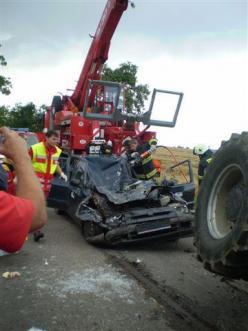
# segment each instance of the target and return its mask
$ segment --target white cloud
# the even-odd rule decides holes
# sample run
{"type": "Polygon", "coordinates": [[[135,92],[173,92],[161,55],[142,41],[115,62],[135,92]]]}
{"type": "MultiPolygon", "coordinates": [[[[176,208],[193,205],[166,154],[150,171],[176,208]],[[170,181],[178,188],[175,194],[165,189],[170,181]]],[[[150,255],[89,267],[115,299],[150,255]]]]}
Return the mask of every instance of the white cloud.
{"type": "Polygon", "coordinates": [[[223,139],[228,139],[232,132],[240,132],[247,129],[248,120],[247,111],[247,92],[248,88],[247,57],[246,53],[239,53],[221,58],[210,58],[189,60],[177,59],[167,56],[160,56],[156,59],[143,63],[141,69],[141,80],[145,82],[145,77],[149,77],[152,86],[184,92],[184,97],[176,128],[172,129],[159,129],[159,137],[163,143],[170,145],[184,145],[192,146],[197,143],[205,143],[211,145],[216,148],[223,139]]]}
{"type": "MultiPolygon", "coordinates": [[[[245,51],[236,50],[218,53],[205,53],[204,56],[192,57],[179,53],[175,56],[164,51],[165,47],[158,41],[152,40],[139,39],[135,37],[122,40],[122,48],[120,41],[114,40],[111,48],[109,66],[115,67],[122,62],[129,60],[139,66],[138,78],[141,83],[148,83],[151,88],[155,87],[165,89],[178,91],[185,93],[176,128],[155,128],[161,143],[170,146],[192,146],[197,143],[205,143],[217,148],[222,139],[228,139],[232,132],[240,132],[247,129],[247,93],[248,88],[247,55],[245,51]]],[[[42,64],[42,58],[47,59],[51,53],[44,53],[34,65],[34,60],[29,56],[32,66],[28,68],[28,57],[24,66],[22,66],[22,57],[12,63],[6,72],[12,79],[14,89],[11,95],[3,98],[3,103],[10,104],[17,102],[25,103],[31,101],[37,104],[50,104],[53,95],[59,92],[66,93],[66,88],[73,88],[82,68],[88,47],[84,46],[85,50],[83,56],[81,43],[75,43],[72,47],[61,50],[58,56],[51,57],[49,66],[45,60],[42,64]]],[[[35,57],[35,51],[31,56],[35,57]]]]}
{"type": "Polygon", "coordinates": [[[13,35],[12,35],[8,33],[0,33],[0,43],[8,41],[13,38],[13,35]]]}
{"type": "MultiPolygon", "coordinates": [[[[222,140],[229,138],[232,132],[239,132],[247,130],[248,120],[247,108],[248,74],[247,49],[230,51],[230,50],[220,48],[219,52],[206,52],[203,56],[193,57],[188,54],[178,52],[177,56],[164,52],[160,44],[155,41],[147,41],[147,45],[144,41],[137,41],[136,48],[132,42],[130,47],[125,47],[123,57],[124,59],[131,48],[131,61],[139,65],[139,81],[143,83],[148,83],[151,88],[158,88],[183,92],[184,96],[176,127],[172,129],[168,128],[154,128],[157,132],[161,142],[170,146],[175,145],[192,146],[197,143],[205,143],[217,148],[222,140]]],[[[114,55],[114,59],[113,63],[116,65],[118,56],[116,51],[114,55]]]]}

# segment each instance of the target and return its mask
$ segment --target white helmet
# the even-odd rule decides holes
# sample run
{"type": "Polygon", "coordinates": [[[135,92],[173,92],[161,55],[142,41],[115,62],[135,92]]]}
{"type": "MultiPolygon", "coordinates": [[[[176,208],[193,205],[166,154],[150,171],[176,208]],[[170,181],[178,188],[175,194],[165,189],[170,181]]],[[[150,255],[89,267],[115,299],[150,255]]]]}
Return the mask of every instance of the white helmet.
{"type": "Polygon", "coordinates": [[[0,163],[3,163],[5,159],[5,156],[1,154],[0,155],[0,163]]]}
{"type": "Polygon", "coordinates": [[[203,144],[200,144],[196,145],[193,149],[193,154],[196,155],[203,155],[209,148],[209,147],[203,144]]]}
{"type": "Polygon", "coordinates": [[[112,147],[113,144],[111,140],[108,140],[107,145],[108,146],[112,147]]]}

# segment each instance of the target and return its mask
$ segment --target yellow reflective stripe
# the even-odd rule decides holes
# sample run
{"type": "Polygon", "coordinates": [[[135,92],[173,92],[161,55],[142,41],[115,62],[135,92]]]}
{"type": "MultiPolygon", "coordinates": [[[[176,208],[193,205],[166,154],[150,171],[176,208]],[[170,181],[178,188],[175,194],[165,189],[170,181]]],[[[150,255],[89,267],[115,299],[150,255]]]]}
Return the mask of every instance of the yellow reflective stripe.
{"type": "Polygon", "coordinates": [[[37,153],[36,158],[42,159],[46,159],[46,156],[42,155],[38,155],[37,153]]]}
{"type": "Polygon", "coordinates": [[[140,179],[144,179],[147,177],[143,174],[136,174],[136,177],[140,179]]]}
{"type": "Polygon", "coordinates": [[[10,172],[10,170],[9,166],[5,163],[3,163],[2,166],[4,170],[8,172],[9,170],[10,172]]]}
{"type": "MultiPolygon", "coordinates": [[[[48,167],[47,160],[46,149],[44,143],[42,142],[31,146],[33,153],[33,158],[32,162],[35,172],[40,173],[47,173],[47,165],[48,167]]],[[[61,149],[57,147],[56,148],[56,152],[52,155],[51,156],[51,163],[50,172],[51,176],[55,172],[57,167],[58,159],[61,153],[61,149]]]]}
{"type": "Polygon", "coordinates": [[[206,160],[208,164],[209,163],[212,161],[212,158],[210,158],[206,160]]]}
{"type": "Polygon", "coordinates": [[[149,156],[145,158],[142,162],[142,165],[144,165],[151,161],[152,161],[152,157],[150,154],[149,156]]]}
{"type": "Polygon", "coordinates": [[[157,173],[157,169],[155,168],[154,170],[147,174],[146,175],[147,180],[148,179],[152,177],[157,173]]]}
{"type": "Polygon", "coordinates": [[[155,175],[157,174],[157,170],[156,168],[147,174],[136,174],[136,177],[140,179],[149,179],[155,175]]]}

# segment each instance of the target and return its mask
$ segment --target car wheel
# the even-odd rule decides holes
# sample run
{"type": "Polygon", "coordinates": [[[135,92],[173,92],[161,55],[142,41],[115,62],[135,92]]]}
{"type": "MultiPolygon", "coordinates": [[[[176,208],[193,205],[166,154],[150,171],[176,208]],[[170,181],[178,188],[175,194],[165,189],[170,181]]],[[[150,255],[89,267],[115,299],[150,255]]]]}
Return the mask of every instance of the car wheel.
{"type": "Polygon", "coordinates": [[[97,236],[101,234],[103,234],[103,230],[100,226],[95,223],[91,221],[87,221],[83,223],[83,234],[86,240],[87,241],[92,242],[92,239],[97,236]]]}

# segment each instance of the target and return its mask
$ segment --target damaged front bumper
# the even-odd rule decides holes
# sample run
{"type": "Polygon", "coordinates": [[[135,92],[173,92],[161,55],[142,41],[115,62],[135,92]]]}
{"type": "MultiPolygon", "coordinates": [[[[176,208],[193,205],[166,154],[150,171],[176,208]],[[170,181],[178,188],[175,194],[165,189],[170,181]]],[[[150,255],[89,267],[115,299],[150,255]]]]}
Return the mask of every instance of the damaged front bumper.
{"type": "Polygon", "coordinates": [[[126,242],[134,242],[151,239],[162,237],[169,241],[176,240],[183,237],[188,237],[192,235],[193,231],[192,225],[193,221],[193,215],[190,213],[181,212],[169,207],[158,207],[154,208],[138,208],[127,211],[119,215],[112,216],[106,219],[105,224],[98,223],[98,225],[102,225],[104,230],[102,234],[99,234],[90,238],[87,238],[90,243],[105,243],[113,245],[126,242]]]}

